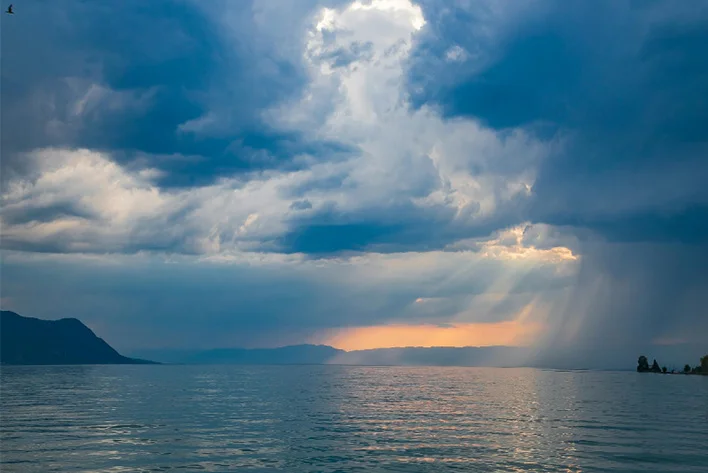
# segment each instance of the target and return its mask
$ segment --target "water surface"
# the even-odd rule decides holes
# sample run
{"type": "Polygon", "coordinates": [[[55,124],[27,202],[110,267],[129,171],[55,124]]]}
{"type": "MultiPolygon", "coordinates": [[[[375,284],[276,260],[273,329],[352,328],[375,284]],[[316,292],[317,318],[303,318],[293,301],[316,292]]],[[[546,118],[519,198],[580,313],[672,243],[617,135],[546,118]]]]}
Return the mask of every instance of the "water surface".
{"type": "Polygon", "coordinates": [[[382,471],[426,471],[708,472],[708,377],[599,372],[563,372],[542,370],[418,367],[266,366],[67,366],[63,367],[2,367],[0,382],[0,468],[1,472],[99,471],[285,471],[289,472],[382,471]]]}

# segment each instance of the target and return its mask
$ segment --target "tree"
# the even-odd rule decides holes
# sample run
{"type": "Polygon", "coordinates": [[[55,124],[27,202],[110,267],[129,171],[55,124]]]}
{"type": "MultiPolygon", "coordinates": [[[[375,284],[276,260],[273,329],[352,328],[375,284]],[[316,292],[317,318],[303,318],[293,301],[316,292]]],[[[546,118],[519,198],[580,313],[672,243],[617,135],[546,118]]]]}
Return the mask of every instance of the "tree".
{"type": "Polygon", "coordinates": [[[708,355],[704,355],[706,356],[701,357],[700,362],[701,360],[701,372],[704,374],[708,374],[708,355]]]}
{"type": "Polygon", "coordinates": [[[690,365],[686,364],[683,371],[687,374],[691,372],[691,368],[690,365]]]}
{"type": "Polygon", "coordinates": [[[651,371],[657,373],[661,372],[661,368],[660,368],[658,363],[655,358],[653,361],[653,363],[651,369],[651,371]]]}
{"type": "Polygon", "coordinates": [[[663,373],[667,373],[667,368],[665,365],[663,368],[662,366],[662,371],[663,373]]]}
{"type": "Polygon", "coordinates": [[[648,360],[646,356],[639,356],[638,361],[637,372],[644,372],[649,371],[649,369],[648,360]]]}

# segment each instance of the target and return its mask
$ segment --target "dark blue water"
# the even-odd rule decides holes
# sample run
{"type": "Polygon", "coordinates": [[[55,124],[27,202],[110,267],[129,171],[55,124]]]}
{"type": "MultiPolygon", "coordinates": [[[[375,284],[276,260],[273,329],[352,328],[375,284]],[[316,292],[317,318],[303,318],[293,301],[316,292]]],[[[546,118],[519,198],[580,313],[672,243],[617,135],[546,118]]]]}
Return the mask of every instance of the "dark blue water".
{"type": "Polygon", "coordinates": [[[598,372],[561,372],[521,369],[300,366],[87,366],[79,367],[3,367],[1,377],[1,472],[98,471],[285,471],[289,472],[380,471],[426,471],[708,472],[708,377],[598,372]]]}

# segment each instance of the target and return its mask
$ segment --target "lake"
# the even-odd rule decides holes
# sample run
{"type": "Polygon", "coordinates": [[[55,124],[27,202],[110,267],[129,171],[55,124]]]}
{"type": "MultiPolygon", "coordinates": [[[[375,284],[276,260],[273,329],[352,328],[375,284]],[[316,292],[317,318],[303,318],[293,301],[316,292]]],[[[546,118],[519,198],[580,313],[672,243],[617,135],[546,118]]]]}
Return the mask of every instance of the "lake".
{"type": "Polygon", "coordinates": [[[0,423],[1,472],[85,471],[90,472],[156,471],[413,472],[473,471],[626,472],[708,472],[708,377],[606,372],[568,372],[525,369],[406,367],[284,366],[101,366],[5,367],[1,370],[0,423]]]}

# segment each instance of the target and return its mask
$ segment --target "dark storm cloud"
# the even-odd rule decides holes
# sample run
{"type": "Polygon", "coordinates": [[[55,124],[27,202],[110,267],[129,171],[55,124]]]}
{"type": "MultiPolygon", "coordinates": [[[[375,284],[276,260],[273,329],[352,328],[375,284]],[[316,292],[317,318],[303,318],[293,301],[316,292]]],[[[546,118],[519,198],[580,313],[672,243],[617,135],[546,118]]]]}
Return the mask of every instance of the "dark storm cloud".
{"type": "Polygon", "coordinates": [[[279,245],[284,253],[303,253],[321,256],[333,255],[343,251],[363,252],[368,251],[388,252],[421,249],[440,249],[445,243],[455,239],[450,224],[452,209],[444,209],[424,215],[411,205],[392,208],[388,206],[368,212],[342,212],[332,205],[316,214],[292,218],[292,229],[279,239],[279,245]]]}
{"type": "Polygon", "coordinates": [[[221,176],[261,169],[303,166],[291,160],[301,153],[324,156],[336,152],[334,144],[306,142],[299,134],[278,132],[269,128],[260,118],[261,110],[299,91],[305,79],[298,63],[269,53],[270,44],[256,42],[251,1],[227,3],[237,35],[230,37],[196,3],[167,1],[131,2],[96,2],[52,1],[23,3],[14,18],[3,18],[2,110],[3,176],[29,171],[20,153],[43,147],[82,147],[113,152],[119,163],[131,163],[137,156],[183,156],[189,159],[166,160],[156,159],[142,163],[164,171],[159,184],[185,186],[206,184],[221,176]]]}
{"type": "Polygon", "coordinates": [[[463,238],[485,238],[495,231],[518,223],[519,209],[512,208],[505,212],[478,219],[471,222],[455,218],[456,209],[440,205],[422,209],[410,203],[382,205],[378,208],[361,211],[341,211],[334,203],[315,213],[302,216],[297,215],[290,219],[291,229],[277,240],[278,248],[285,253],[303,253],[321,257],[331,256],[343,252],[378,252],[382,253],[419,252],[441,250],[463,238]]]}
{"type": "Polygon", "coordinates": [[[698,234],[706,233],[699,222],[708,202],[708,188],[703,184],[708,177],[708,57],[703,53],[708,36],[708,1],[674,8],[661,2],[576,2],[540,1],[520,13],[495,16],[477,5],[475,10],[442,14],[432,3],[424,2],[430,15],[430,29],[423,35],[409,77],[416,104],[437,103],[448,117],[463,115],[477,118],[495,128],[525,127],[543,137],[555,133],[565,138],[565,151],[549,158],[540,169],[528,218],[535,221],[589,228],[615,240],[693,239],[692,223],[699,223],[698,234]],[[468,61],[452,62],[439,59],[450,46],[457,44],[469,51],[468,61]]]}
{"type": "Polygon", "coordinates": [[[89,209],[83,208],[75,202],[53,202],[46,205],[33,208],[13,208],[2,211],[3,222],[9,225],[25,224],[31,222],[41,222],[39,223],[51,222],[66,217],[74,217],[88,219],[98,218],[96,214],[89,209]]]}

